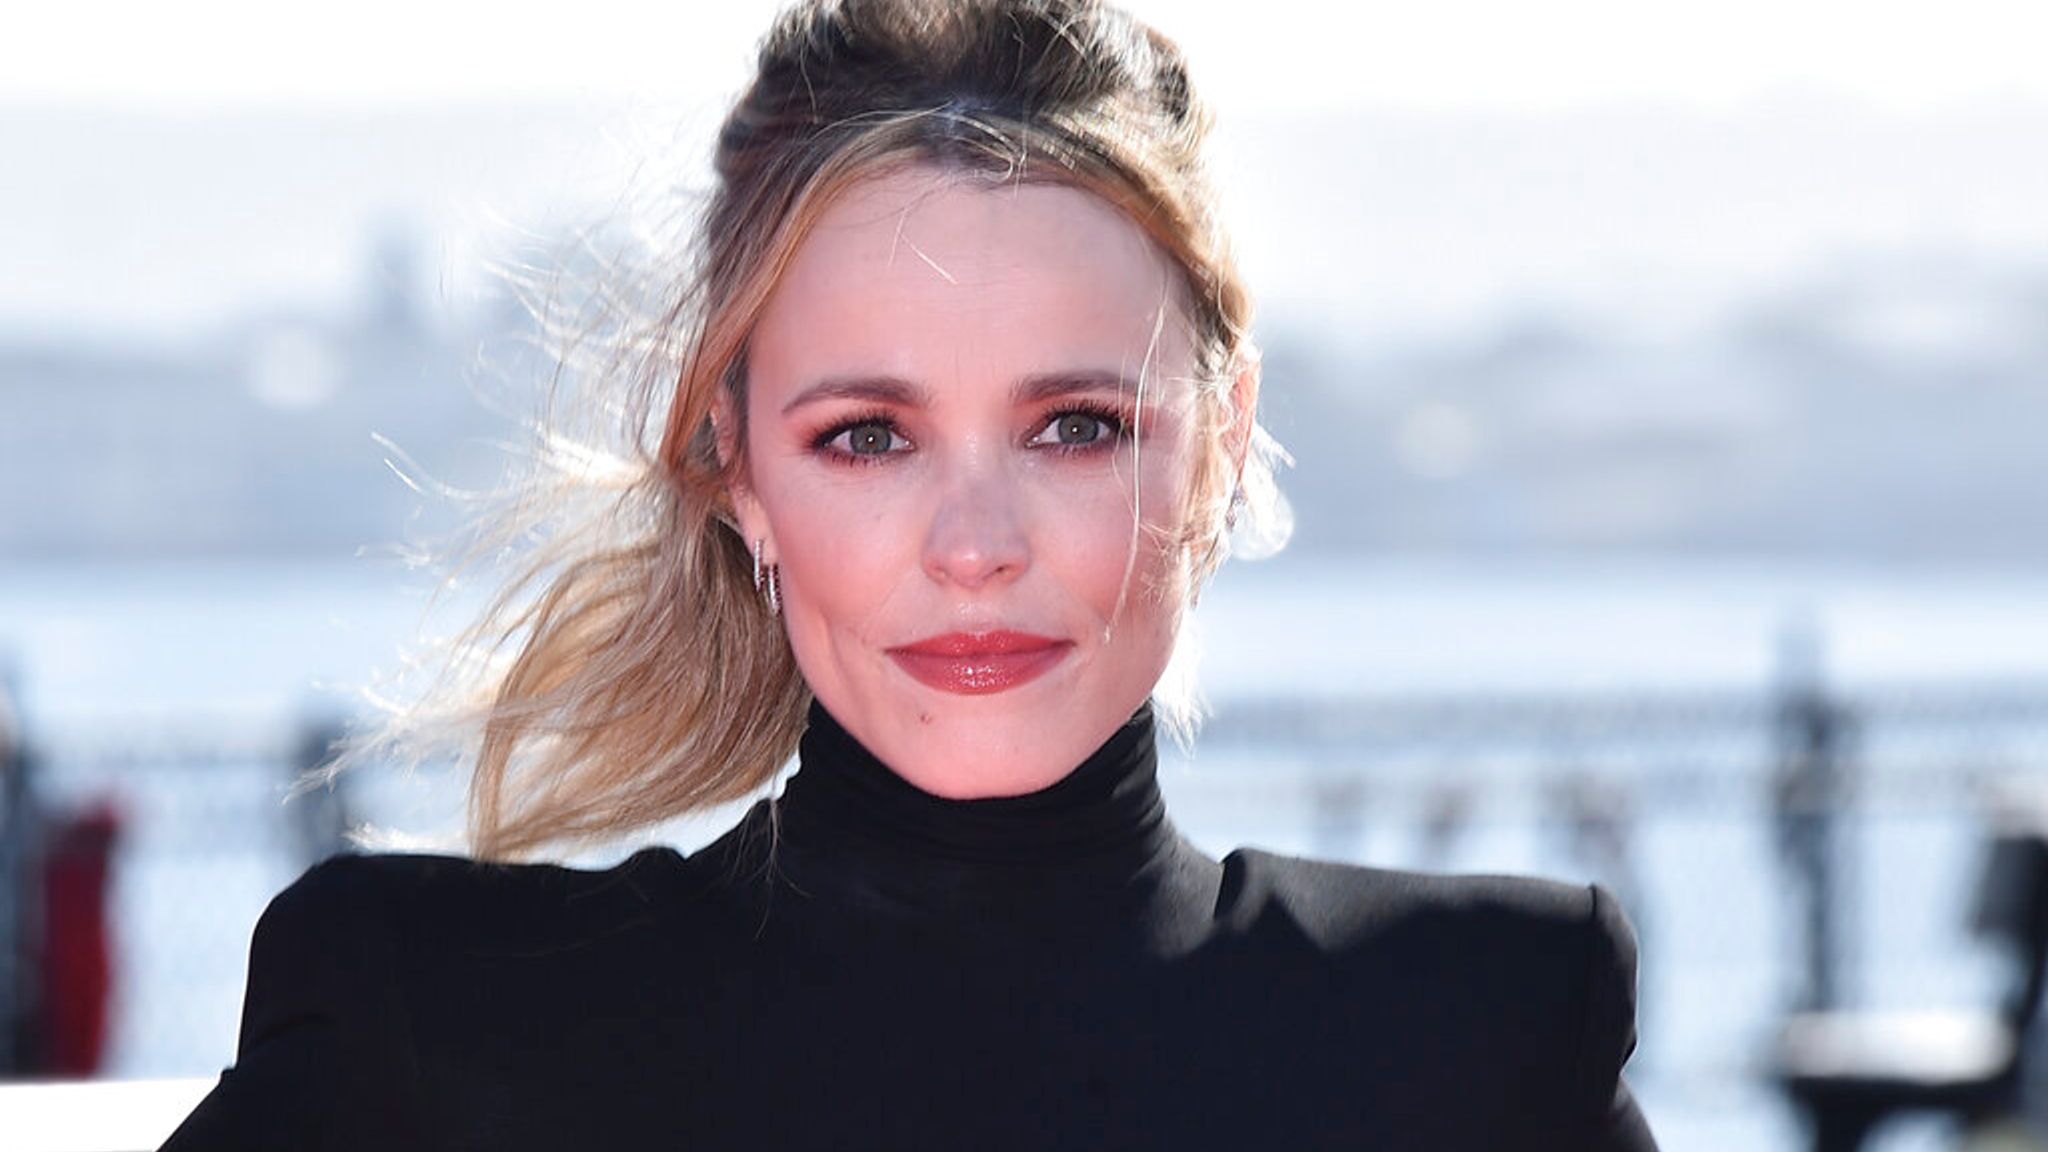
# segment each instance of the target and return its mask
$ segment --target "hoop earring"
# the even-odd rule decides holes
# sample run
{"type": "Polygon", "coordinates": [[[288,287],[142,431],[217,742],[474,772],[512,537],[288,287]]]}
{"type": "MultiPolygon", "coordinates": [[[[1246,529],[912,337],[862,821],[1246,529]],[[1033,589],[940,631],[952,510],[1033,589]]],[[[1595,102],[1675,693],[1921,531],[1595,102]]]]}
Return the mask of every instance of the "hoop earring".
{"type": "Polygon", "coordinates": [[[752,581],[757,592],[763,593],[771,617],[780,615],[779,566],[773,564],[763,565],[763,541],[758,539],[753,543],[752,554],[753,564],[752,581]]]}

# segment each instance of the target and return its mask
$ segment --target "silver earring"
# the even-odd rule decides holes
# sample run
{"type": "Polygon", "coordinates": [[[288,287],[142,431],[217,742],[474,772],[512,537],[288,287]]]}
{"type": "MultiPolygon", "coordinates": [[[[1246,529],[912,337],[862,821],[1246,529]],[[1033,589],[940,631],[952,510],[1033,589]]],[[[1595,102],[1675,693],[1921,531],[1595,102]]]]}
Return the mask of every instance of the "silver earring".
{"type": "Polygon", "coordinates": [[[1225,531],[1235,530],[1240,517],[1247,505],[1247,499],[1243,490],[1241,486],[1233,489],[1227,505],[1225,519],[1225,531]]]}
{"type": "Polygon", "coordinates": [[[778,616],[780,611],[779,566],[773,564],[763,565],[763,541],[757,538],[752,547],[753,568],[752,579],[756,591],[763,593],[771,616],[778,616]]]}

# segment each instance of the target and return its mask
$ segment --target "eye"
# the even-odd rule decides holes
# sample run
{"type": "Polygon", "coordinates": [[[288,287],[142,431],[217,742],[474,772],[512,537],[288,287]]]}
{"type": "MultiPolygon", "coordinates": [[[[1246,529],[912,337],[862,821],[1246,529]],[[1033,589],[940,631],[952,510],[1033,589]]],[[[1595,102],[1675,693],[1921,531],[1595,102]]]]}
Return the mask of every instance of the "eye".
{"type": "Polygon", "coordinates": [[[1030,443],[1035,446],[1046,446],[1066,449],[1085,448],[1114,440],[1123,430],[1123,421],[1114,415],[1082,409],[1057,412],[1030,443]]]}
{"type": "Polygon", "coordinates": [[[846,423],[829,430],[818,440],[818,447],[845,456],[871,460],[905,450],[909,443],[888,421],[869,418],[846,423]]]}

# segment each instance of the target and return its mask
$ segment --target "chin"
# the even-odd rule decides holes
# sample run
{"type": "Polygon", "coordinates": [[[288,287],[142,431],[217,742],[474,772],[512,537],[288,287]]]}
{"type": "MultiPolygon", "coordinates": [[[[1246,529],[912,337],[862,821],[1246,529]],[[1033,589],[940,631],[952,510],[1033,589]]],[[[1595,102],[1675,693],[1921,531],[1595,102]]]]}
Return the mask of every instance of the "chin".
{"type": "Polygon", "coordinates": [[[1046,789],[1066,776],[1113,733],[1122,716],[1101,733],[1083,733],[1070,726],[1077,717],[1057,699],[1034,706],[1007,702],[992,696],[914,701],[908,729],[900,732],[901,755],[893,757],[880,749],[873,750],[897,773],[926,792],[949,799],[983,799],[1022,795],[1046,789]]]}

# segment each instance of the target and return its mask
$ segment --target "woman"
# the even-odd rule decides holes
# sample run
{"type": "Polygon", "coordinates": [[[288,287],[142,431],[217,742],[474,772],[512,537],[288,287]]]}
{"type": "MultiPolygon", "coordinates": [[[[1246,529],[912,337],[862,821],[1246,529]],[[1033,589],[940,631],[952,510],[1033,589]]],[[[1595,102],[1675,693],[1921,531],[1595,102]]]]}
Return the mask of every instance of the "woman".
{"type": "Polygon", "coordinates": [[[513,637],[517,658],[491,681],[469,813],[476,857],[356,856],[321,864],[274,901],[256,931],[239,1058],[168,1148],[1051,1148],[1647,1149],[1653,1145],[1620,1074],[1633,1043],[1634,936],[1606,891],[1534,880],[1395,873],[1238,852],[1219,862],[1196,852],[1166,821],[1154,777],[1155,702],[1186,606],[1223,556],[1229,524],[1269,510],[1247,296],[1222,244],[1200,162],[1206,120],[1169,41],[1090,0],[811,0],[788,12],[763,44],[757,78],[724,125],[696,270],[648,342],[645,398],[613,406],[660,436],[618,498],[557,543],[532,609],[508,608],[479,635],[513,637]],[[546,847],[610,837],[758,789],[795,751],[801,770],[711,846],[689,856],[650,848],[601,873],[507,861],[546,847]]]}

